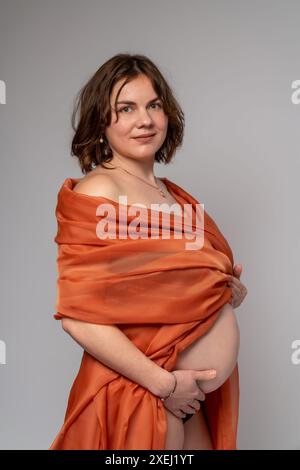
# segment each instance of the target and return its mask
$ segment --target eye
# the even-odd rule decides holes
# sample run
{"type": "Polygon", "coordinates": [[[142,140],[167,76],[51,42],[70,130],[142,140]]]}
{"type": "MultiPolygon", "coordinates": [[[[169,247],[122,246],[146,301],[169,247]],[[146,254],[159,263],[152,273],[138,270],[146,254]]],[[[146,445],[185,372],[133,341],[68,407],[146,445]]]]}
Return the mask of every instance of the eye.
{"type": "MultiPolygon", "coordinates": [[[[131,106],[126,106],[124,107],[119,109],[118,112],[123,112],[127,113],[128,112],[124,111],[128,109],[132,107],[131,106]]],[[[161,104],[157,102],[158,103],[153,103],[149,106],[158,106],[158,108],[162,108],[162,105],[161,104]]]]}
{"type": "Polygon", "coordinates": [[[158,106],[160,109],[162,107],[160,103],[156,102],[158,103],[152,103],[152,105],[158,106]]]}
{"type": "Polygon", "coordinates": [[[122,112],[126,109],[130,108],[130,106],[125,106],[127,107],[124,107],[118,110],[120,112],[122,112]]]}

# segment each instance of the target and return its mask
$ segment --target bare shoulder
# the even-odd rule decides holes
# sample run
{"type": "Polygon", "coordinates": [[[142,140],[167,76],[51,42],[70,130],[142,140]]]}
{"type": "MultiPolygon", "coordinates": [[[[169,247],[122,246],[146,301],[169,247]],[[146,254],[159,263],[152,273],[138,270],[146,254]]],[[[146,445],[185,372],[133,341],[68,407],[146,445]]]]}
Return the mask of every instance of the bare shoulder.
{"type": "Polygon", "coordinates": [[[101,174],[96,173],[94,174],[89,174],[84,177],[74,186],[73,191],[84,194],[98,197],[100,196],[112,199],[118,198],[119,192],[119,187],[118,183],[114,177],[108,174],[101,174]]]}

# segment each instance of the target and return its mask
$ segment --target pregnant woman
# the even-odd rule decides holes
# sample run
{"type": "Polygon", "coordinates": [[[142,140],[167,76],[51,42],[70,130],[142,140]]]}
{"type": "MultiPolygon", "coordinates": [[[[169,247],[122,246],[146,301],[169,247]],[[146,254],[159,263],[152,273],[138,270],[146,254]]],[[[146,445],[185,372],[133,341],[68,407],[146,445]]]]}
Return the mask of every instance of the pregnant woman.
{"type": "Polygon", "coordinates": [[[84,350],[80,368],[71,389],[63,426],[49,449],[236,449],[239,397],[238,365],[239,329],[233,308],[239,289],[245,295],[246,290],[233,275],[233,257],[230,247],[215,223],[191,195],[167,178],[159,178],[154,175],[154,162],[169,164],[183,137],[183,114],[167,83],[158,69],[146,56],[119,54],[103,64],[79,94],[80,118],[75,128],[76,107],[73,116],[74,136],[71,149],[78,158],[84,178],[67,178],[59,191],[56,212],[57,222],[58,266],[57,299],[55,319],[60,319],[64,329],[84,350]],[[199,245],[192,245],[190,235],[196,234],[199,245]],[[191,209],[186,218],[186,206],[191,209]]]}

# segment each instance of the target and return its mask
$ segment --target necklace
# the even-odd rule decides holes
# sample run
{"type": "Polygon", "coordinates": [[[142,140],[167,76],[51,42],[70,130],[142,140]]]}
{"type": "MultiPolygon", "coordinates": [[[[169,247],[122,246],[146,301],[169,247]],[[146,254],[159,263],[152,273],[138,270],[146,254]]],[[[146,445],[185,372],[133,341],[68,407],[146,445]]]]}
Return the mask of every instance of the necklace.
{"type": "MultiPolygon", "coordinates": [[[[158,185],[154,185],[148,182],[136,175],[135,175],[127,170],[119,166],[115,166],[115,168],[119,168],[128,173],[134,176],[150,186],[151,186],[158,190],[162,197],[166,198],[166,194],[165,193],[158,185]]],[[[154,177],[155,179],[156,182],[156,177],[154,177]]]]}

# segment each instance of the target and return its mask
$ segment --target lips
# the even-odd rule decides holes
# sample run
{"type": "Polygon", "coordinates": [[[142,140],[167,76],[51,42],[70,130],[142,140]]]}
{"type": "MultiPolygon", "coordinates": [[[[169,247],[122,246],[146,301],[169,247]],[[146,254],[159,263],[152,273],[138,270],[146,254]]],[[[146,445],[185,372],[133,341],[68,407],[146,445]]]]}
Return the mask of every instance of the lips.
{"type": "Polygon", "coordinates": [[[149,138],[154,136],[156,134],[145,134],[143,135],[141,135],[134,138],[136,139],[149,138]]]}

